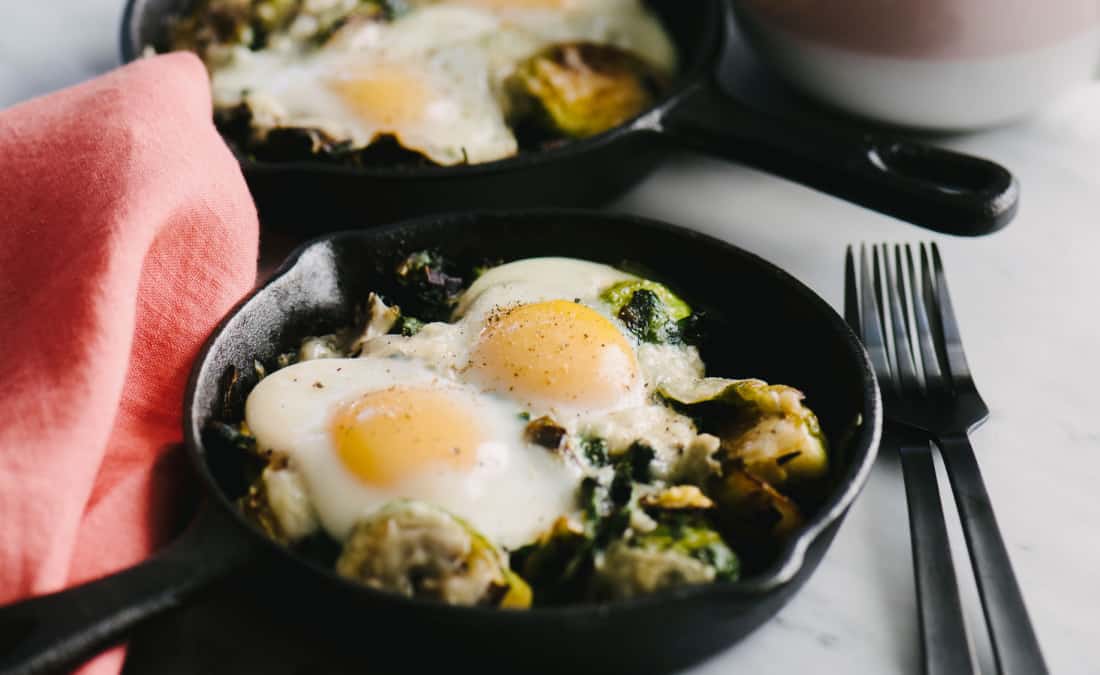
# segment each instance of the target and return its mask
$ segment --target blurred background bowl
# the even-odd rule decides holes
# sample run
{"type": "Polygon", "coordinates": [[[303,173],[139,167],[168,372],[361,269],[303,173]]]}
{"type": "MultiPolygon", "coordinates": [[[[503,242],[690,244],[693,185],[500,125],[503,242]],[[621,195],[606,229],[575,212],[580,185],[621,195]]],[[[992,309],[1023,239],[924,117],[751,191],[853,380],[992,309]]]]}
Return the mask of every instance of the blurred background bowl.
{"type": "Polygon", "coordinates": [[[823,102],[861,116],[896,125],[937,130],[962,130],[1001,124],[1025,117],[1065,90],[1092,77],[1100,60],[1100,1],[1096,0],[869,0],[835,0],[826,3],[809,0],[735,0],[742,28],[763,59],[794,86],[823,102]]]}

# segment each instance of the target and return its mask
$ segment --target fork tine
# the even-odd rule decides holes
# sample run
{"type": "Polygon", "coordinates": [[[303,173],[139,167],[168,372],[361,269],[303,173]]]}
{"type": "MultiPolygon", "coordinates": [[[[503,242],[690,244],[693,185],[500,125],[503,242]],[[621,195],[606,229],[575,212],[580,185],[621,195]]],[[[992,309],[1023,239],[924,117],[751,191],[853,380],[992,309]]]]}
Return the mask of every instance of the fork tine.
{"type": "Polygon", "coordinates": [[[882,247],[883,266],[887,283],[887,289],[890,305],[890,315],[894,339],[894,353],[900,391],[904,394],[919,394],[920,383],[917,378],[915,364],[908,334],[908,322],[904,304],[897,288],[904,282],[900,275],[901,269],[891,270],[887,248],[885,243],[882,247]]]}
{"type": "Polygon", "coordinates": [[[889,324],[887,317],[887,297],[886,284],[882,279],[882,266],[879,256],[878,246],[871,244],[871,257],[872,265],[875,269],[875,286],[871,287],[875,290],[875,317],[879,324],[879,330],[882,334],[882,345],[887,354],[887,360],[891,369],[895,368],[890,341],[887,340],[889,324]]]}
{"type": "Polygon", "coordinates": [[[861,337],[881,386],[885,392],[893,387],[886,344],[882,330],[879,305],[876,298],[872,278],[870,260],[865,246],[861,245],[860,254],[862,271],[860,287],[862,298],[861,324],[862,329],[861,337]]]}
{"type": "MultiPolygon", "coordinates": [[[[932,330],[928,317],[927,298],[923,296],[921,292],[922,284],[919,283],[911,245],[905,244],[905,251],[912,298],[913,314],[927,391],[937,394],[943,393],[943,377],[935,347],[932,330]]],[[[927,277],[922,287],[927,288],[927,277]]]]}
{"type": "Polygon", "coordinates": [[[934,289],[946,363],[948,373],[956,387],[961,386],[973,387],[972,377],[963,348],[959,328],[948,289],[944,270],[938,246],[933,242],[930,246],[935,275],[934,289]]]}
{"type": "Polygon", "coordinates": [[[846,249],[845,258],[845,290],[844,315],[847,323],[857,335],[861,334],[860,324],[857,282],[852,245],[848,245],[846,249]]]}
{"type": "Polygon", "coordinates": [[[947,360],[942,341],[940,338],[942,331],[939,315],[939,306],[936,298],[935,283],[935,276],[932,270],[931,259],[926,244],[922,242],[919,246],[922,271],[922,293],[930,328],[933,338],[933,345],[943,376],[947,378],[947,360]]]}

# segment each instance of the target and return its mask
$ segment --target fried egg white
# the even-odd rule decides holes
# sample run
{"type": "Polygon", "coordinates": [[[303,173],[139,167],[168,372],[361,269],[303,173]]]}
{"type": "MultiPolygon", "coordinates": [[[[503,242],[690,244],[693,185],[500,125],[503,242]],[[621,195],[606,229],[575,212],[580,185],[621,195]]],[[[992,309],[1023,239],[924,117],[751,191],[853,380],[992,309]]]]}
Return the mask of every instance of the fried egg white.
{"type": "Polygon", "coordinates": [[[434,504],[463,518],[497,544],[514,548],[530,541],[561,514],[571,510],[580,473],[559,456],[523,441],[523,421],[509,402],[443,378],[414,361],[367,357],[352,359],[321,359],[301,362],[275,372],[258,383],[246,402],[246,421],[260,449],[287,458],[287,470],[295,473],[323,529],[342,542],[356,522],[395,498],[411,498],[434,504]]]}
{"type": "Polygon", "coordinates": [[[333,139],[348,140],[353,147],[365,147],[381,135],[392,135],[406,148],[416,150],[440,165],[486,161],[515,153],[517,144],[490,87],[488,54],[475,43],[478,38],[492,31],[496,23],[490,17],[459,8],[441,8],[415,13],[392,24],[362,23],[327,48],[304,54],[292,49],[256,51],[238,48],[230,65],[213,72],[214,103],[222,108],[246,102],[252,112],[254,128],[302,127],[318,129],[333,139]]]}
{"type": "Polygon", "coordinates": [[[406,357],[417,360],[445,375],[509,399],[534,416],[548,414],[560,419],[641,405],[647,392],[633,340],[611,316],[608,307],[598,298],[600,291],[616,282],[635,278],[606,265],[563,258],[540,258],[515,262],[488,270],[461,296],[454,323],[429,323],[415,337],[382,336],[366,342],[363,354],[406,357]]]}
{"type": "Polygon", "coordinates": [[[343,27],[320,48],[308,49],[288,39],[256,52],[237,47],[226,65],[213,70],[212,83],[214,102],[220,109],[246,104],[252,113],[252,127],[260,131],[283,127],[315,128],[334,140],[347,140],[353,148],[365,147],[381,135],[393,135],[402,146],[419,152],[440,165],[487,162],[516,154],[518,143],[504,116],[500,85],[518,62],[552,42],[589,39],[630,49],[670,73],[675,68],[675,50],[655,18],[636,0],[453,0],[438,2],[417,2],[409,12],[390,22],[374,21],[357,22],[343,27]]]}
{"type": "MultiPolygon", "coordinates": [[[[422,363],[446,377],[510,400],[533,417],[547,415],[575,436],[593,435],[605,439],[613,452],[626,449],[632,442],[642,440],[658,451],[659,459],[671,466],[699,437],[693,422],[658,400],[654,393],[660,386],[698,381],[705,373],[697,348],[687,345],[651,344],[638,341],[612,313],[600,293],[619,282],[639,279],[635,276],[606,265],[568,258],[536,258],[512,262],[486,271],[458,300],[455,323],[430,323],[411,338],[394,335],[379,336],[364,344],[363,354],[406,358],[422,363]]],[[[711,451],[717,446],[710,436],[703,441],[711,451]]]]}

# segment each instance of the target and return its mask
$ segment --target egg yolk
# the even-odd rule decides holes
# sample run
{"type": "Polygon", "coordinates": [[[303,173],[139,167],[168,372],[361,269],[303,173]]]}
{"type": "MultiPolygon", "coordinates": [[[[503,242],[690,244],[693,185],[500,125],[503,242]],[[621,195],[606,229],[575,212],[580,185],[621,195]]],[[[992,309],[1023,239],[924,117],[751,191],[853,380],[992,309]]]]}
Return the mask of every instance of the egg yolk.
{"type": "Polygon", "coordinates": [[[477,460],[477,451],[485,436],[477,422],[478,412],[472,404],[445,390],[423,388],[394,387],[369,393],[345,406],[334,416],[331,431],[339,457],[347,468],[364,483],[381,486],[391,486],[405,479],[429,470],[443,470],[463,472],[471,468],[477,460]]]}
{"type": "Polygon", "coordinates": [[[454,4],[459,4],[493,10],[525,9],[536,10],[554,10],[569,9],[575,4],[574,0],[450,0],[454,4]]]}
{"type": "Polygon", "coordinates": [[[420,120],[434,97],[417,73],[396,65],[391,65],[384,69],[373,69],[369,72],[341,77],[331,81],[330,86],[357,115],[370,121],[383,131],[395,131],[403,121],[420,120]]]}
{"type": "Polygon", "coordinates": [[[612,406],[634,387],[638,379],[638,366],[632,346],[607,318],[587,306],[566,300],[552,300],[519,306],[510,310],[498,310],[489,316],[471,357],[470,368],[474,378],[489,389],[523,399],[528,403],[559,404],[573,407],[604,408],[612,406]]]}

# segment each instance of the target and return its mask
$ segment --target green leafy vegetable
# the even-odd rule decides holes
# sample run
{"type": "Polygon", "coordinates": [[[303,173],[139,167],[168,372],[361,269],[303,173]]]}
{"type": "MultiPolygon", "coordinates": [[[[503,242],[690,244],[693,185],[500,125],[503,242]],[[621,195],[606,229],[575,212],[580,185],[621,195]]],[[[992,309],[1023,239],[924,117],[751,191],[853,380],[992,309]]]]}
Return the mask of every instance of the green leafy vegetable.
{"type": "Polygon", "coordinates": [[[463,278],[454,273],[452,266],[438,253],[430,251],[420,251],[410,255],[398,265],[395,272],[402,294],[398,299],[398,303],[408,315],[419,317],[426,321],[445,321],[449,319],[452,310],[464,286],[463,278]]]}
{"type": "Polygon", "coordinates": [[[596,468],[606,466],[609,462],[607,444],[604,439],[596,437],[586,437],[581,439],[579,444],[584,459],[592,466],[596,468]]]}

